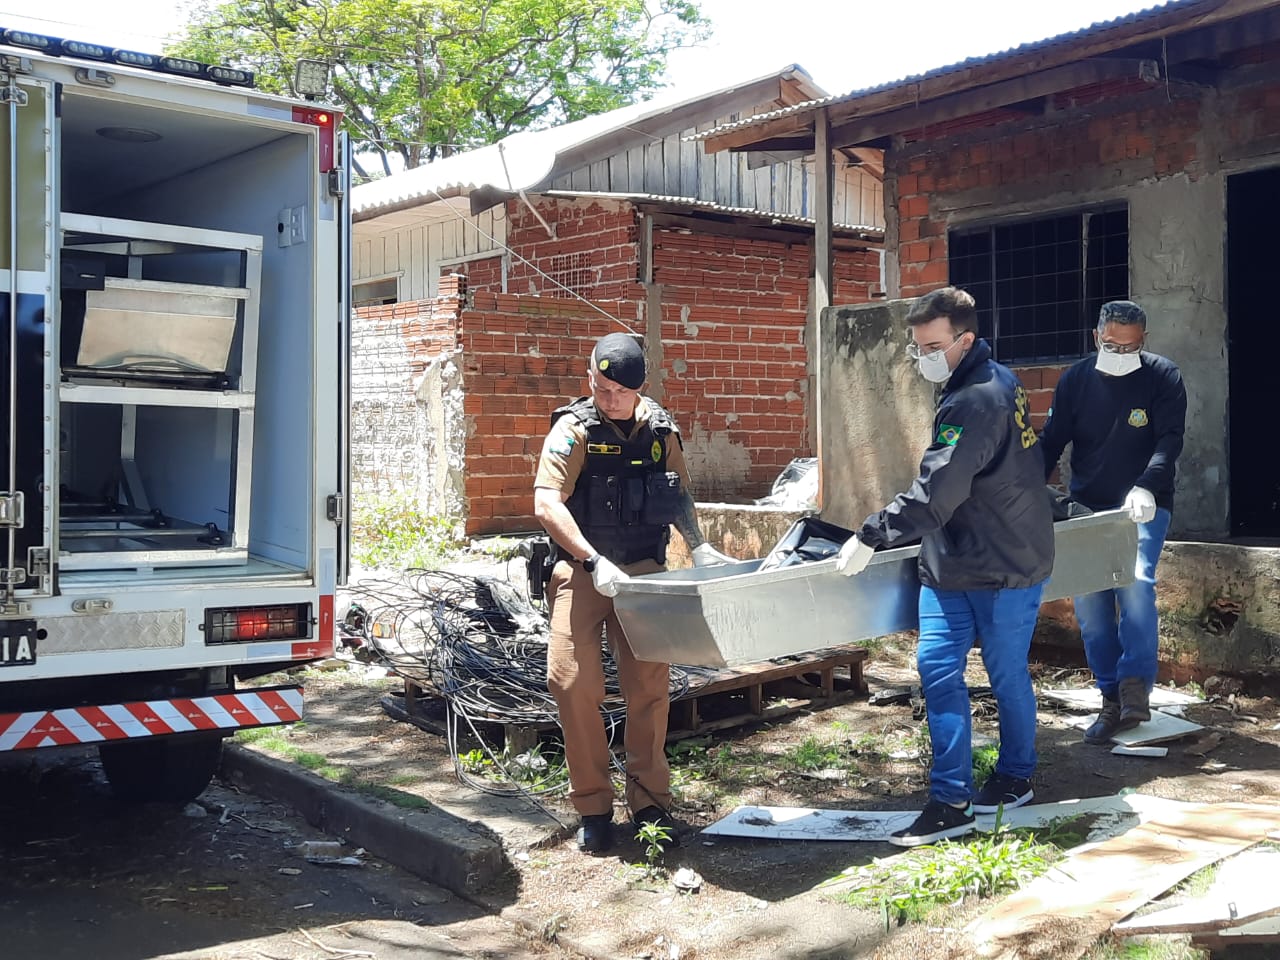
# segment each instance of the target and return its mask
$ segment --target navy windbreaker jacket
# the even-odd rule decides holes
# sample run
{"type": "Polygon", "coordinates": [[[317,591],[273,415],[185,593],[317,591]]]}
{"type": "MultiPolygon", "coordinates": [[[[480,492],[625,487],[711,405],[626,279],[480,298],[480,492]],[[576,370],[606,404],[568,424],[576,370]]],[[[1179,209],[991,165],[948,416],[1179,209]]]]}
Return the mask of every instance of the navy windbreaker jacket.
{"type": "Polygon", "coordinates": [[[922,583],[937,589],[957,591],[1029,587],[1046,579],[1053,569],[1054,533],[1049,500],[1044,483],[1044,465],[1024,389],[1012,372],[994,361],[987,343],[979,338],[942,389],[934,424],[933,440],[923,456],[917,480],[884,509],[868,517],[857,536],[873,546],[892,546],[920,539],[919,577],[922,583]]]}

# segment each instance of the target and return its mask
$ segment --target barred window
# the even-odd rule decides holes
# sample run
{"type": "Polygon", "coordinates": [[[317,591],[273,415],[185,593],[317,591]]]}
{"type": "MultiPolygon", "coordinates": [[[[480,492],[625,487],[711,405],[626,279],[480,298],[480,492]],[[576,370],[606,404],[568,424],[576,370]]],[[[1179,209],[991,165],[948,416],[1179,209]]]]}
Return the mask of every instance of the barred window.
{"type": "Polygon", "coordinates": [[[1129,298],[1128,206],[1120,205],[951,231],[948,238],[950,283],[969,291],[977,301],[979,333],[991,343],[997,360],[1007,364],[1057,361],[1084,356],[1093,350],[1091,337],[1101,305],[1109,300],[1129,298]]]}

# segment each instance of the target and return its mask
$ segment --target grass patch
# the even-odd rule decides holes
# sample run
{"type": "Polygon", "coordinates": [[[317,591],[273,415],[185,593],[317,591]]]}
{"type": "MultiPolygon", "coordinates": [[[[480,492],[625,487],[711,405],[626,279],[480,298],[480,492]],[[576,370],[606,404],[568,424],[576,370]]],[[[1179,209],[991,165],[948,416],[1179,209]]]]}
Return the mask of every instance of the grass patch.
{"type": "Polygon", "coordinates": [[[449,517],[422,515],[413,499],[402,494],[381,496],[354,506],[351,519],[352,557],[361,566],[373,568],[384,567],[438,569],[452,558],[467,545],[461,526],[449,517]]]}
{"type": "Polygon", "coordinates": [[[289,740],[290,735],[305,727],[305,723],[299,722],[287,727],[272,727],[250,728],[237,731],[233,738],[239,743],[265,751],[302,767],[329,781],[349,788],[364,795],[381,799],[403,809],[430,809],[432,805],[424,798],[395,788],[418,782],[419,777],[408,775],[397,775],[387,784],[377,784],[361,779],[357,770],[333,762],[323,755],[303,748],[289,740]]]}
{"type": "Polygon", "coordinates": [[[1042,833],[998,828],[990,833],[913,849],[902,856],[845,871],[829,883],[855,882],[856,886],[843,896],[851,906],[880,909],[886,927],[919,921],[937,908],[957,905],[971,898],[988,898],[1014,891],[1047,870],[1062,855],[1062,851],[1080,842],[1079,830],[1066,820],[1042,833]]]}
{"type": "Polygon", "coordinates": [[[785,765],[797,770],[814,771],[842,766],[845,760],[843,752],[838,746],[811,736],[801,743],[786,750],[780,758],[785,765]]]}
{"type": "Polygon", "coordinates": [[[972,751],[973,777],[973,782],[980,787],[994,773],[999,754],[999,744],[987,744],[976,748],[972,751]]]}
{"type": "Polygon", "coordinates": [[[1149,939],[1131,938],[1118,939],[1108,938],[1097,943],[1081,960],[1209,960],[1211,955],[1209,951],[1192,945],[1186,937],[1173,938],[1162,937],[1149,939]]]}

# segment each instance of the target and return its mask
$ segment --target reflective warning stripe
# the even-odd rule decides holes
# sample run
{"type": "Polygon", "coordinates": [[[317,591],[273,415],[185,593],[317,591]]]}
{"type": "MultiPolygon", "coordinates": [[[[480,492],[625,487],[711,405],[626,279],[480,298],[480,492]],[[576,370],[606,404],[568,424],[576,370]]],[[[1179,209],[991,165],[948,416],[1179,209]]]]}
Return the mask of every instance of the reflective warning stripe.
{"type": "Polygon", "coordinates": [[[201,730],[225,730],[281,724],[300,720],[303,712],[303,691],[296,687],[203,697],[148,701],[19,713],[0,714],[0,752],[73,744],[87,744],[201,730]]]}

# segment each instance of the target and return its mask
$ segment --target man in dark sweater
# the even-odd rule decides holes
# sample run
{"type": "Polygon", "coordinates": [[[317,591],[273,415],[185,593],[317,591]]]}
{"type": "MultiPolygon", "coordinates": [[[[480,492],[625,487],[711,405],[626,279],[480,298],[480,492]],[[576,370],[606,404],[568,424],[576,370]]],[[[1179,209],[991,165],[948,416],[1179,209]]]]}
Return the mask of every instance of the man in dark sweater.
{"type": "Polygon", "coordinates": [[[1074,598],[1088,662],[1103,696],[1103,708],[1083,736],[1088,743],[1106,744],[1117,733],[1150,718],[1149,695],[1157,673],[1158,618],[1155,601],[1155,570],[1170,522],[1174,493],[1175,465],[1182,448],[1187,399],[1179,368],[1166,358],[1144,351],[1147,315],[1132,301],[1113,301],[1103,305],[1095,335],[1098,354],[1078,362],[1064,372],[1056,388],[1050,413],[1041,437],[1047,477],[1053,472],[1066,445],[1072,444],[1070,486],[1072,499],[1095,511],[1124,507],[1139,526],[1135,581],[1128,586],[1074,598]]]}

